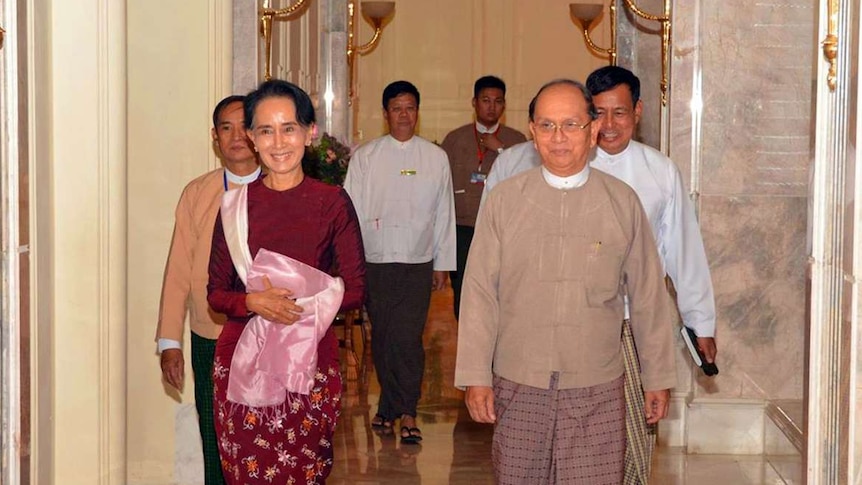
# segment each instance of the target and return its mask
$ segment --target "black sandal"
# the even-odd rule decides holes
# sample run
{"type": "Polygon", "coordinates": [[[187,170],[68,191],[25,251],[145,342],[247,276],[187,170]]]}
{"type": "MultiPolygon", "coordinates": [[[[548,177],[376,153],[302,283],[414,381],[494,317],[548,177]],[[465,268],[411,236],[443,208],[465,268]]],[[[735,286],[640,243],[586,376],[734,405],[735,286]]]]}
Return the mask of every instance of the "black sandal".
{"type": "Polygon", "coordinates": [[[416,427],[409,428],[406,426],[402,426],[400,430],[401,444],[419,444],[423,438],[421,434],[421,430],[416,427]]]}
{"type": "Polygon", "coordinates": [[[390,430],[393,425],[392,421],[388,420],[383,416],[377,413],[371,421],[371,427],[376,430],[390,430]]]}

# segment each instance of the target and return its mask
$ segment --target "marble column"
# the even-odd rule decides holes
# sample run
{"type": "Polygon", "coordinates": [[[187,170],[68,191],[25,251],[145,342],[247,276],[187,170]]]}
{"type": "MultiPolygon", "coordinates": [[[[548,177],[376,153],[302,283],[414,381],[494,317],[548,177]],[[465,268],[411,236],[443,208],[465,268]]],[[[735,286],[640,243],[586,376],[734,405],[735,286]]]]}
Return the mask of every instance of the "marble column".
{"type": "Polygon", "coordinates": [[[260,71],[259,62],[259,27],[258,0],[233,0],[233,81],[232,92],[237,93],[246,93],[256,88],[259,82],[258,75],[260,71]]]}
{"type": "Polygon", "coordinates": [[[321,131],[329,133],[344,143],[350,143],[350,116],[351,110],[348,104],[348,70],[346,53],[348,33],[347,4],[349,0],[316,0],[319,8],[319,35],[321,47],[318,52],[320,57],[317,89],[320,94],[317,110],[317,116],[321,131]]]}
{"type": "Polygon", "coordinates": [[[828,11],[823,0],[820,5],[820,22],[816,40],[824,40],[828,32],[838,36],[836,84],[830,87],[827,82],[829,65],[817,48],[815,161],[812,184],[811,319],[809,335],[806,484],[859,483],[862,478],[859,442],[861,415],[859,374],[862,365],[857,348],[862,337],[860,330],[860,276],[862,265],[859,242],[862,237],[862,217],[857,202],[861,194],[858,167],[860,125],[858,119],[860,87],[858,75],[860,12],[849,3],[835,2],[837,18],[832,33],[827,28],[828,11]]]}

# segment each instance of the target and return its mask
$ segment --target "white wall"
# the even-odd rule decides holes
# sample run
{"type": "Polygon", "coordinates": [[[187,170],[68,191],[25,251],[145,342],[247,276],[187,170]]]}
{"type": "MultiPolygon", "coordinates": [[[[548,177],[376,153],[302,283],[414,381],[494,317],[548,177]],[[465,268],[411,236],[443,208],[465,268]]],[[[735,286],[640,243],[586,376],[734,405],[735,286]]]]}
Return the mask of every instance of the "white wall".
{"type": "Polygon", "coordinates": [[[179,394],[163,386],[154,340],[163,272],[172,232],[175,205],[185,184],[199,175],[217,166],[210,135],[212,109],[219,100],[231,92],[231,0],[148,0],[144,2],[130,2],[128,13],[128,198],[129,202],[128,273],[128,483],[194,483],[202,474],[200,453],[190,453],[189,447],[199,446],[188,341],[186,345],[186,385],[183,393],[179,394]],[[192,461],[181,468],[175,466],[180,456],[188,456],[192,461]]]}
{"type": "Polygon", "coordinates": [[[39,142],[34,169],[37,179],[37,229],[36,242],[38,319],[50,341],[39,339],[38,360],[40,406],[50,405],[49,411],[38,414],[38,448],[54,466],[43,470],[37,461],[38,483],[91,484],[119,484],[125,482],[125,376],[126,126],[125,2],[116,0],[57,0],[38,2],[40,16],[34,18],[37,57],[48,46],[47,63],[38,57],[33,74],[38,91],[33,94],[39,104],[35,113],[49,115],[35,120],[35,141],[39,142]]]}
{"type": "MultiPolygon", "coordinates": [[[[580,32],[571,19],[568,0],[544,0],[533,2],[510,0],[439,0],[435,1],[397,1],[394,16],[385,27],[379,44],[372,52],[359,57],[357,126],[364,142],[385,133],[386,129],[382,116],[381,96],[384,88],[390,82],[402,79],[415,83],[421,94],[419,134],[428,139],[440,142],[450,130],[470,122],[473,115],[471,104],[473,84],[478,77],[488,74],[499,75],[507,84],[506,124],[527,133],[527,105],[541,85],[555,78],[565,77],[583,81],[592,70],[607,64],[606,60],[589,53],[580,32]]],[[[594,41],[605,48],[609,45],[609,23],[606,13],[593,32],[594,41]]],[[[361,26],[357,43],[367,42],[371,37],[372,29],[365,20],[359,19],[361,26]]]]}

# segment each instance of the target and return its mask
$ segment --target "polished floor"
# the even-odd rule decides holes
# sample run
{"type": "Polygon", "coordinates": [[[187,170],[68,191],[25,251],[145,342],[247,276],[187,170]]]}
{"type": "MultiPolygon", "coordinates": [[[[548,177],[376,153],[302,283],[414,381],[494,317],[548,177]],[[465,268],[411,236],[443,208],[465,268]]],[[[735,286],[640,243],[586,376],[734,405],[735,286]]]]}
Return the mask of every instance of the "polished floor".
{"type": "MultiPolygon", "coordinates": [[[[456,341],[456,324],[451,311],[451,290],[434,293],[425,335],[426,369],[417,420],[425,438],[420,445],[402,445],[396,435],[382,435],[372,430],[370,421],[376,410],[379,389],[369,356],[363,357],[359,328],[354,329],[362,364],[355,373],[356,380],[347,380],[342,414],[335,437],[335,465],[328,484],[430,485],[443,484],[463,484],[476,485],[493,484],[490,460],[491,426],[472,423],[463,404],[462,393],[453,387],[456,341]]],[[[798,457],[764,459],[760,456],[718,455],[686,455],[678,449],[660,447],[654,457],[652,485],[772,485],[801,483],[798,476],[798,457]]],[[[354,369],[348,369],[352,378],[354,369]]]]}

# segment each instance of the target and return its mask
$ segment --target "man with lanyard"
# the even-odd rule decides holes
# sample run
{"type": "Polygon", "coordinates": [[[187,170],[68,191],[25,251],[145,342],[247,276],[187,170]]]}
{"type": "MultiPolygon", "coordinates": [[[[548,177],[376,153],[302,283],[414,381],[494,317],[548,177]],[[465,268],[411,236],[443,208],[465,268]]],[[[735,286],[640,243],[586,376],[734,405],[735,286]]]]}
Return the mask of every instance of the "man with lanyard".
{"type": "Polygon", "coordinates": [[[373,361],[381,389],[377,412],[370,425],[378,430],[391,432],[394,420],[400,418],[400,437],[403,444],[417,444],[423,438],[416,422],[417,403],[420,398],[425,356],[422,339],[430,303],[431,291],[445,288],[447,272],[455,269],[455,219],[451,175],[445,152],[429,141],[415,135],[420,99],[418,88],[406,81],[395,81],[384,89],[382,98],[383,114],[387,121],[389,133],[366,143],[357,149],[351,159],[344,186],[352,200],[359,218],[366,260],[367,296],[366,307],[371,320],[373,361]]]}
{"type": "Polygon", "coordinates": [[[208,269],[214,224],[224,192],[255,180],[260,176],[260,169],[244,129],[243,96],[229,96],[218,103],[213,114],[212,138],[224,167],[211,171],[191,181],[184,189],[176,208],[174,232],[165,271],[157,331],[158,348],[164,381],[181,391],[184,383],[184,360],[181,344],[183,338],[185,317],[188,308],[191,333],[191,353],[193,373],[195,381],[195,399],[204,454],[205,485],[224,485],[214,424],[213,403],[212,364],[217,340],[222,328],[224,317],[211,311],[207,302],[208,269]]]}
{"type": "Polygon", "coordinates": [[[525,136],[520,132],[501,124],[500,120],[505,110],[505,102],[506,86],[503,80],[494,76],[484,76],[475,81],[472,102],[476,117],[475,122],[465,125],[450,132],[444,139],[441,146],[448,155],[453,180],[456,218],[457,269],[449,273],[454,295],[454,312],[457,320],[459,312],[462,278],[471,242],[485,179],[498,155],[506,148],[526,140],[525,136]]]}

